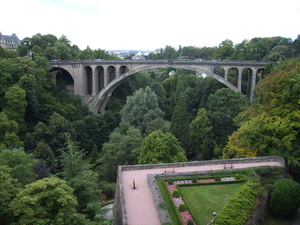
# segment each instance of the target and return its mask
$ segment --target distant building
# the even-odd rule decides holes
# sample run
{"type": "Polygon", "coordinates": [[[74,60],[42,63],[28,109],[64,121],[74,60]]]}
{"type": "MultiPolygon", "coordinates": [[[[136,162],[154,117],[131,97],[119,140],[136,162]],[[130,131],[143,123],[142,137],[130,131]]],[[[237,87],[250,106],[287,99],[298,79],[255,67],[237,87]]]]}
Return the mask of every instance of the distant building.
{"type": "Polygon", "coordinates": [[[2,35],[1,31],[0,34],[0,45],[1,47],[9,50],[14,50],[15,52],[17,48],[20,44],[20,41],[16,34],[14,32],[11,36],[7,35],[2,35]]]}
{"type": "Polygon", "coordinates": [[[299,33],[296,39],[299,40],[300,40],[300,35],[299,33]]]}
{"type": "Polygon", "coordinates": [[[169,72],[169,76],[171,76],[175,74],[177,72],[173,70],[169,72]]]}

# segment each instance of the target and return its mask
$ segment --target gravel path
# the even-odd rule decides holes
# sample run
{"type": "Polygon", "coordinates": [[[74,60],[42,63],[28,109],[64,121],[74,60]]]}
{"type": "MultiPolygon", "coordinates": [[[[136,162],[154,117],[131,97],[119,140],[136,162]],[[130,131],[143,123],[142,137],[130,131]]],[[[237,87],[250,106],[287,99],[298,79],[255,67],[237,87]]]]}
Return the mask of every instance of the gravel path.
{"type": "MultiPolygon", "coordinates": [[[[138,170],[122,171],[122,176],[125,200],[125,204],[127,215],[128,225],[160,225],[159,217],[158,216],[154,202],[152,198],[152,194],[147,182],[147,174],[159,174],[164,173],[164,168],[159,168],[160,169],[138,170]],[[136,189],[132,189],[133,181],[134,180],[136,185],[136,189]]],[[[175,172],[189,172],[202,171],[219,170],[224,169],[224,165],[208,165],[206,166],[180,167],[175,167],[175,172]]],[[[261,163],[256,163],[234,164],[235,169],[239,168],[243,168],[259,166],[280,166],[280,163],[276,162],[265,162],[261,163]]]]}

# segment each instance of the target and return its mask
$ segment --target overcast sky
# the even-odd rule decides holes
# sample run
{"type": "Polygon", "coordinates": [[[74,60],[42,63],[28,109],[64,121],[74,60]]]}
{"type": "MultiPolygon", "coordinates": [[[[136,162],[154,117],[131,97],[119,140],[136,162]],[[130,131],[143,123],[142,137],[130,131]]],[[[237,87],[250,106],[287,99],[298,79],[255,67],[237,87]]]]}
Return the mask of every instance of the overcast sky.
{"type": "Polygon", "coordinates": [[[300,0],[222,0],[12,0],[1,1],[1,21],[0,32],[4,35],[10,35],[15,32],[19,38],[31,37],[37,33],[46,34],[52,34],[58,37],[66,35],[69,40],[83,50],[88,46],[93,49],[118,50],[132,49],[141,50],[152,50],[170,45],[176,48],[186,46],[211,47],[216,46],[226,39],[230,39],[236,44],[241,42],[245,39],[249,40],[254,37],[266,37],[281,36],[295,39],[300,32],[300,0]]]}

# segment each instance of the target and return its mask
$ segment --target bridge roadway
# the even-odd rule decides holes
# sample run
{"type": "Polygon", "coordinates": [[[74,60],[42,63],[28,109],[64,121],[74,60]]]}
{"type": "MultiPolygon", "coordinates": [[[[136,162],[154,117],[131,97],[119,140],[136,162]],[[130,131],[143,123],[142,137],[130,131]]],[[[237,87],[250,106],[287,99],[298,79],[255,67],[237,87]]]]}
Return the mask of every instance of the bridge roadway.
{"type": "Polygon", "coordinates": [[[84,102],[95,115],[100,112],[104,112],[106,104],[115,88],[128,77],[141,71],[168,67],[185,69],[195,71],[205,76],[211,77],[221,82],[228,87],[235,91],[241,91],[242,70],[247,69],[249,73],[248,80],[248,94],[251,100],[255,87],[257,73],[261,72],[269,62],[253,61],[229,61],[207,60],[200,61],[190,60],[177,60],[167,59],[165,60],[54,60],[49,62],[53,69],[57,71],[61,68],[69,73],[73,80],[74,95],[80,95],[84,100],[84,102]],[[235,69],[236,73],[236,86],[227,80],[229,69],[235,69]],[[224,70],[224,77],[219,75],[214,72],[218,67],[224,70]]]}

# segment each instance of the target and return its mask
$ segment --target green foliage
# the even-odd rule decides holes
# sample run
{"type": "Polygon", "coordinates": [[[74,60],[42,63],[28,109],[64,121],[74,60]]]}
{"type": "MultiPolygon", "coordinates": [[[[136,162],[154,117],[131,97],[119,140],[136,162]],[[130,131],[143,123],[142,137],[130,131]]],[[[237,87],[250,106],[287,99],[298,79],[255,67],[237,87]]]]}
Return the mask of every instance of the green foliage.
{"type": "Polygon", "coordinates": [[[121,123],[126,123],[139,129],[143,135],[149,123],[153,120],[158,117],[162,117],[164,113],[163,113],[159,107],[156,94],[148,87],[144,89],[142,88],[137,91],[131,96],[127,97],[126,103],[124,107],[120,112],[121,118],[121,123]]]}
{"type": "Polygon", "coordinates": [[[247,216],[255,205],[255,200],[261,192],[261,189],[258,183],[248,183],[243,186],[230,198],[228,202],[222,209],[218,214],[216,220],[215,224],[219,225],[226,224],[237,225],[245,223],[247,219],[247,216]]]}
{"type": "MultiPolygon", "coordinates": [[[[203,108],[202,108],[198,110],[198,112],[197,117],[190,123],[189,128],[189,138],[191,142],[190,147],[191,145],[191,151],[190,149],[189,153],[197,156],[201,156],[202,153],[203,155],[203,150],[208,147],[208,151],[209,151],[213,143],[213,138],[214,136],[211,129],[211,123],[209,119],[208,120],[207,111],[203,108]]],[[[208,153],[205,159],[210,159],[212,155],[208,153]]]]}
{"type": "Polygon", "coordinates": [[[138,160],[139,164],[153,164],[164,163],[179,162],[183,162],[187,161],[186,157],[183,150],[179,145],[178,140],[172,134],[168,132],[164,134],[161,130],[158,130],[153,132],[148,136],[144,138],[141,149],[142,150],[138,160]]]}
{"type": "Polygon", "coordinates": [[[235,92],[228,88],[223,88],[218,90],[213,94],[210,95],[208,99],[208,106],[207,115],[212,125],[212,130],[216,138],[216,143],[225,146],[228,136],[232,134],[236,130],[236,126],[234,125],[233,120],[243,109],[245,107],[250,103],[246,96],[241,93],[235,92]]]}
{"type": "Polygon", "coordinates": [[[280,156],[286,159],[292,171],[298,173],[300,166],[298,159],[300,153],[298,148],[299,144],[298,136],[300,124],[298,119],[299,115],[299,98],[300,94],[299,90],[300,70],[299,71],[300,58],[282,63],[273,69],[271,74],[265,77],[256,89],[256,98],[254,104],[246,110],[240,116],[239,129],[229,137],[229,141],[223,152],[223,158],[239,157],[253,157],[263,155],[273,155],[280,156]]]}
{"type": "Polygon", "coordinates": [[[73,189],[68,186],[65,181],[55,177],[45,178],[29,184],[17,194],[17,195],[10,204],[10,208],[13,210],[13,214],[17,216],[19,224],[49,224],[59,217],[65,218],[66,219],[73,216],[71,215],[75,213],[75,206],[79,203],[77,203],[76,199],[72,193],[73,189]]]}
{"type": "Polygon", "coordinates": [[[168,184],[171,185],[173,185],[173,178],[169,178],[168,180],[168,184]]]}
{"type": "Polygon", "coordinates": [[[194,224],[193,220],[188,220],[187,223],[187,225],[194,225],[194,224]]]}
{"type": "Polygon", "coordinates": [[[170,130],[179,141],[182,148],[186,150],[186,151],[189,150],[189,143],[190,145],[189,136],[189,120],[187,112],[187,107],[185,101],[185,95],[180,95],[176,106],[174,109],[170,127],[170,130]]]}
{"type": "Polygon", "coordinates": [[[191,179],[192,183],[197,183],[197,177],[193,176],[191,179]]]}
{"type": "Polygon", "coordinates": [[[103,144],[102,153],[102,157],[96,162],[100,165],[96,168],[103,179],[111,182],[115,182],[117,177],[117,169],[119,165],[132,165],[137,164],[138,160],[138,156],[140,155],[141,150],[141,146],[143,139],[140,130],[133,127],[131,127],[123,133],[121,133],[121,130],[116,130],[110,134],[109,141],[103,144]]]}
{"type": "Polygon", "coordinates": [[[18,135],[19,127],[17,123],[13,120],[9,120],[9,119],[4,112],[1,112],[0,115],[0,150],[5,149],[8,147],[15,146],[19,147],[23,146],[23,144],[19,139],[18,135]]]}
{"type": "Polygon", "coordinates": [[[11,175],[11,171],[12,169],[7,166],[2,166],[1,164],[0,169],[0,191],[1,195],[0,202],[0,213],[1,223],[4,224],[12,224],[15,220],[14,216],[11,209],[9,207],[9,203],[15,198],[17,194],[20,190],[21,185],[18,183],[17,179],[13,179],[11,175]]]}
{"type": "Polygon", "coordinates": [[[173,197],[175,198],[179,198],[180,197],[180,193],[178,189],[175,189],[172,194],[173,197]]]}
{"type": "Polygon", "coordinates": [[[185,204],[183,203],[181,204],[180,204],[178,209],[179,209],[180,212],[183,212],[187,210],[187,208],[185,204]]]}
{"type": "Polygon", "coordinates": [[[281,179],[277,181],[276,181],[270,194],[269,208],[271,213],[277,216],[284,218],[291,216],[297,212],[300,205],[300,200],[299,196],[300,192],[300,185],[296,182],[292,180],[286,179],[281,179]]]}
{"type": "Polygon", "coordinates": [[[17,149],[15,148],[11,150],[6,149],[1,151],[0,158],[0,165],[7,166],[11,169],[10,173],[12,177],[12,178],[17,179],[19,183],[20,183],[24,186],[34,181],[36,177],[36,174],[32,172],[38,160],[34,159],[32,154],[26,154],[26,152],[22,149],[17,149]]]}
{"type": "Polygon", "coordinates": [[[242,179],[242,176],[240,174],[236,174],[235,177],[236,180],[238,180],[242,179]]]}
{"type": "Polygon", "coordinates": [[[216,177],[215,175],[215,181],[221,181],[221,176],[217,175],[216,177]]]}

